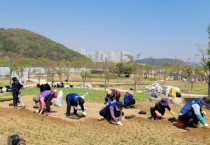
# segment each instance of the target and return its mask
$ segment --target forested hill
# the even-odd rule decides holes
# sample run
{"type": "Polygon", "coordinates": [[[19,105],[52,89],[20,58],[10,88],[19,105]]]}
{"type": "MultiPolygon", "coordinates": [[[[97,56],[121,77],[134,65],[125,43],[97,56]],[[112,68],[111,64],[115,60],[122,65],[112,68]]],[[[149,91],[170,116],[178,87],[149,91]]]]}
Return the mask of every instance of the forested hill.
{"type": "Polygon", "coordinates": [[[178,60],[167,58],[158,58],[160,59],[156,58],[147,58],[143,59],[137,60],[138,63],[148,64],[155,65],[163,66],[165,64],[183,64],[186,63],[180,60],[178,60]]]}
{"type": "Polygon", "coordinates": [[[10,55],[19,55],[27,58],[40,59],[42,58],[56,61],[65,60],[70,60],[70,61],[74,58],[88,59],[88,58],[68,48],[61,44],[55,42],[43,36],[27,30],[23,29],[8,29],[0,28],[0,53],[6,56],[10,57],[10,55]]]}

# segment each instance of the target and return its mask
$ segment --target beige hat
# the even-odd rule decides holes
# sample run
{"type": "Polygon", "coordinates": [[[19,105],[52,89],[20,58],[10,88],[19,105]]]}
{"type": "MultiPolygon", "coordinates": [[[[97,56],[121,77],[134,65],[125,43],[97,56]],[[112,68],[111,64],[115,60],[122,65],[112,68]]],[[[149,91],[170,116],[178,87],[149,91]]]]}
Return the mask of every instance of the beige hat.
{"type": "Polygon", "coordinates": [[[107,94],[110,95],[112,94],[112,90],[110,88],[108,91],[107,89],[107,94]]]}

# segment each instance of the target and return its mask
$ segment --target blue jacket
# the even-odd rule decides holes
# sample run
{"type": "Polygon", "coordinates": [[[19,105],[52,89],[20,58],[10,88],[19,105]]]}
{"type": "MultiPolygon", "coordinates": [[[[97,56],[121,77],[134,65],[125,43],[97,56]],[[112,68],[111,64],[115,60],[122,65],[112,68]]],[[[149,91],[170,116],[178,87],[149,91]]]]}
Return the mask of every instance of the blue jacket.
{"type": "Polygon", "coordinates": [[[197,117],[202,124],[205,124],[206,122],[202,115],[201,114],[202,106],[200,102],[198,101],[200,100],[194,100],[190,102],[185,105],[180,112],[179,116],[180,115],[188,114],[192,117],[197,117]]]}
{"type": "Polygon", "coordinates": [[[71,93],[67,95],[66,98],[68,101],[72,101],[72,99],[75,103],[76,102],[81,98],[81,96],[75,93],[71,93]]]}
{"type": "Polygon", "coordinates": [[[124,96],[124,104],[127,103],[133,99],[133,95],[127,92],[126,93],[124,96]]]}

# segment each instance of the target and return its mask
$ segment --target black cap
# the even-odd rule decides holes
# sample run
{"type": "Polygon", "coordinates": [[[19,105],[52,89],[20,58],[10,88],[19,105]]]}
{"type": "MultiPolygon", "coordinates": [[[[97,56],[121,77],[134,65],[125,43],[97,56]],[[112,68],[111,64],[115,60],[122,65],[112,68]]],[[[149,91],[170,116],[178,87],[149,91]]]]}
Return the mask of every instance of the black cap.
{"type": "Polygon", "coordinates": [[[79,98],[78,101],[80,106],[81,105],[85,103],[83,102],[85,102],[83,98],[79,98]]]}
{"type": "Polygon", "coordinates": [[[117,103],[116,101],[116,105],[120,111],[121,109],[122,111],[123,105],[123,103],[119,101],[117,103]]]}
{"type": "Polygon", "coordinates": [[[199,99],[201,103],[205,105],[206,107],[210,108],[210,100],[206,97],[201,98],[199,99]]]}

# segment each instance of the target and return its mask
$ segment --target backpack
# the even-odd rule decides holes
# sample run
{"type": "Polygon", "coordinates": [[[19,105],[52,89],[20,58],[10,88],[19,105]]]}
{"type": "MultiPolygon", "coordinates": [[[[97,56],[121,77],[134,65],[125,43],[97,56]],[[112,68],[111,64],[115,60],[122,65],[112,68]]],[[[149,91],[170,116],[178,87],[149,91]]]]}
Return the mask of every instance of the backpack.
{"type": "Polygon", "coordinates": [[[18,134],[15,134],[8,136],[8,140],[7,141],[8,145],[26,145],[26,141],[25,140],[20,138],[18,134]]]}

